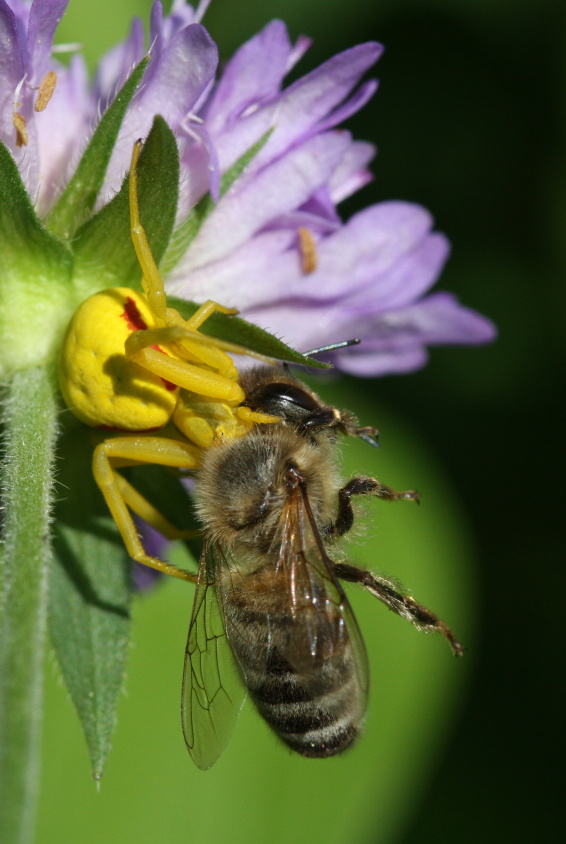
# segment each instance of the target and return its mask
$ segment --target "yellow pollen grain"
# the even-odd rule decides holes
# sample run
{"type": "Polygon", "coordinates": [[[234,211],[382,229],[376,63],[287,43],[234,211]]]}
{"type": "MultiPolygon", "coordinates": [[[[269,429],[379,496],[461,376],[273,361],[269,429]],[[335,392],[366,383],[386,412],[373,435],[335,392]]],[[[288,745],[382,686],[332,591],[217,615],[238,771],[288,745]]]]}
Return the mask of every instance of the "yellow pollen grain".
{"type": "Polygon", "coordinates": [[[48,104],[52,96],[56,86],[57,80],[57,74],[53,71],[49,71],[43,78],[40,84],[37,96],[35,101],[34,108],[36,112],[40,112],[44,110],[48,104]]]}

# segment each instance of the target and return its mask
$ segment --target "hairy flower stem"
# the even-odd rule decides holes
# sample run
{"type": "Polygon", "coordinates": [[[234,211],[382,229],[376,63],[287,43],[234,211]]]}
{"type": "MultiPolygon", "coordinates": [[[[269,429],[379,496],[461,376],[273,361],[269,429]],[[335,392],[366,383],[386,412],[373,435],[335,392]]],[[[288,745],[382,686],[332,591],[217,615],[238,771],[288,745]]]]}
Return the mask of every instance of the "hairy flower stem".
{"type": "Polygon", "coordinates": [[[46,632],[48,567],[50,555],[49,526],[52,497],[53,454],[56,437],[57,406],[51,381],[43,368],[37,367],[21,371],[14,376],[3,407],[4,445],[1,468],[1,486],[4,510],[2,576],[2,597],[0,627],[0,840],[14,844],[27,844],[33,840],[39,785],[43,688],[43,670],[46,632]]]}

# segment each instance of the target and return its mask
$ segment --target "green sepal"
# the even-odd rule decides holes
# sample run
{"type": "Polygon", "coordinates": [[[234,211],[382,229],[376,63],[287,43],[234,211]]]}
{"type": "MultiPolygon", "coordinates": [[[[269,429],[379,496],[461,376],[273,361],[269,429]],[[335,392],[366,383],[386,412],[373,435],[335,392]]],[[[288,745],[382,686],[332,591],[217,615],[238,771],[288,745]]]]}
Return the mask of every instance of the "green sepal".
{"type": "Polygon", "coordinates": [[[65,431],[61,441],[60,471],[58,476],[60,496],[56,509],[56,521],[54,533],[54,560],[50,571],[49,594],[49,624],[51,637],[66,686],[80,718],[91,758],[93,774],[97,780],[102,774],[116,719],[116,708],[123,685],[129,639],[130,565],[122,540],[94,481],[91,467],[94,439],[101,436],[67,414],[65,431]]]}
{"type": "MultiPolygon", "coordinates": [[[[162,270],[165,275],[171,270],[185,253],[204,222],[214,209],[216,204],[211,195],[207,192],[191,210],[188,215],[173,233],[169,247],[163,259],[162,270]]],[[[228,191],[254,158],[265,145],[274,130],[270,129],[254,144],[221,176],[219,194],[221,198],[228,191]]]]}
{"type": "MultiPolygon", "coordinates": [[[[241,346],[245,349],[269,359],[283,361],[317,369],[330,369],[331,365],[306,356],[295,350],[273,335],[256,325],[236,316],[215,312],[203,323],[199,330],[203,334],[241,346]]],[[[168,305],[178,311],[184,319],[189,319],[200,306],[196,303],[168,296],[168,305]]]]}
{"type": "Polygon", "coordinates": [[[125,113],[140,83],[150,58],[146,57],[139,63],[103,115],[83,155],[75,172],[46,220],[47,227],[56,235],[63,238],[71,238],[76,230],[91,214],[103,182],[125,113]]]}
{"type": "Polygon", "coordinates": [[[47,231],[36,215],[14,159],[6,147],[0,141],[0,342],[2,350],[2,361],[0,367],[0,381],[6,382],[15,371],[42,364],[51,359],[61,331],[69,316],[68,302],[72,270],[72,257],[68,248],[47,231]]]}
{"type": "MultiPolygon", "coordinates": [[[[130,232],[129,183],[127,174],[117,195],[78,230],[74,242],[76,260],[75,281],[80,299],[105,288],[117,286],[140,288],[141,270],[131,240],[130,232]]],[[[171,238],[177,210],[179,182],[179,155],[174,135],[161,117],[157,116],[141,152],[138,167],[138,192],[141,222],[145,229],[154,259],[158,265],[171,238]]]]}

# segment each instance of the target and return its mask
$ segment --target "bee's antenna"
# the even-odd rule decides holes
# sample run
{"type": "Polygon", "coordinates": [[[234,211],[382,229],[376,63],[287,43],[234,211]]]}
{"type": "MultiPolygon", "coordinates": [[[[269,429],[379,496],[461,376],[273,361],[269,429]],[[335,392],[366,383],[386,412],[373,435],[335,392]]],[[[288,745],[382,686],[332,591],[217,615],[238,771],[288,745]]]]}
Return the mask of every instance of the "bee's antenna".
{"type": "Polygon", "coordinates": [[[327,352],[360,344],[362,339],[356,338],[351,339],[334,343],[310,350],[303,353],[305,357],[310,357],[327,352]]]}
{"type": "MultiPolygon", "coordinates": [[[[302,353],[305,357],[311,357],[334,350],[348,347],[360,344],[362,341],[358,338],[353,338],[344,341],[340,341],[307,351],[302,353]]],[[[283,362],[283,367],[287,372],[290,368],[290,364],[287,362],[283,362]]]]}

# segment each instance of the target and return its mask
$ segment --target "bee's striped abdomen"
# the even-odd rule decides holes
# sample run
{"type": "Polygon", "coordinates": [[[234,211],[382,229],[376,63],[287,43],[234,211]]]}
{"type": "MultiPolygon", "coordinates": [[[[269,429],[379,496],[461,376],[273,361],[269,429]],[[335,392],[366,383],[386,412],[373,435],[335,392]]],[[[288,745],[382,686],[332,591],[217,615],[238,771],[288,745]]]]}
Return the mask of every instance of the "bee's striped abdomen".
{"type": "Polygon", "coordinates": [[[278,612],[262,613],[240,601],[227,612],[232,632],[229,636],[232,649],[243,673],[246,685],[260,713],[281,739],[295,751],[307,757],[321,758],[340,753],[353,743],[360,732],[365,703],[365,695],[361,688],[352,645],[346,632],[338,643],[335,636],[328,636],[329,626],[327,616],[320,618],[320,629],[316,630],[317,652],[308,666],[298,664],[294,658],[297,652],[293,642],[294,622],[287,608],[283,608],[278,612]]]}

